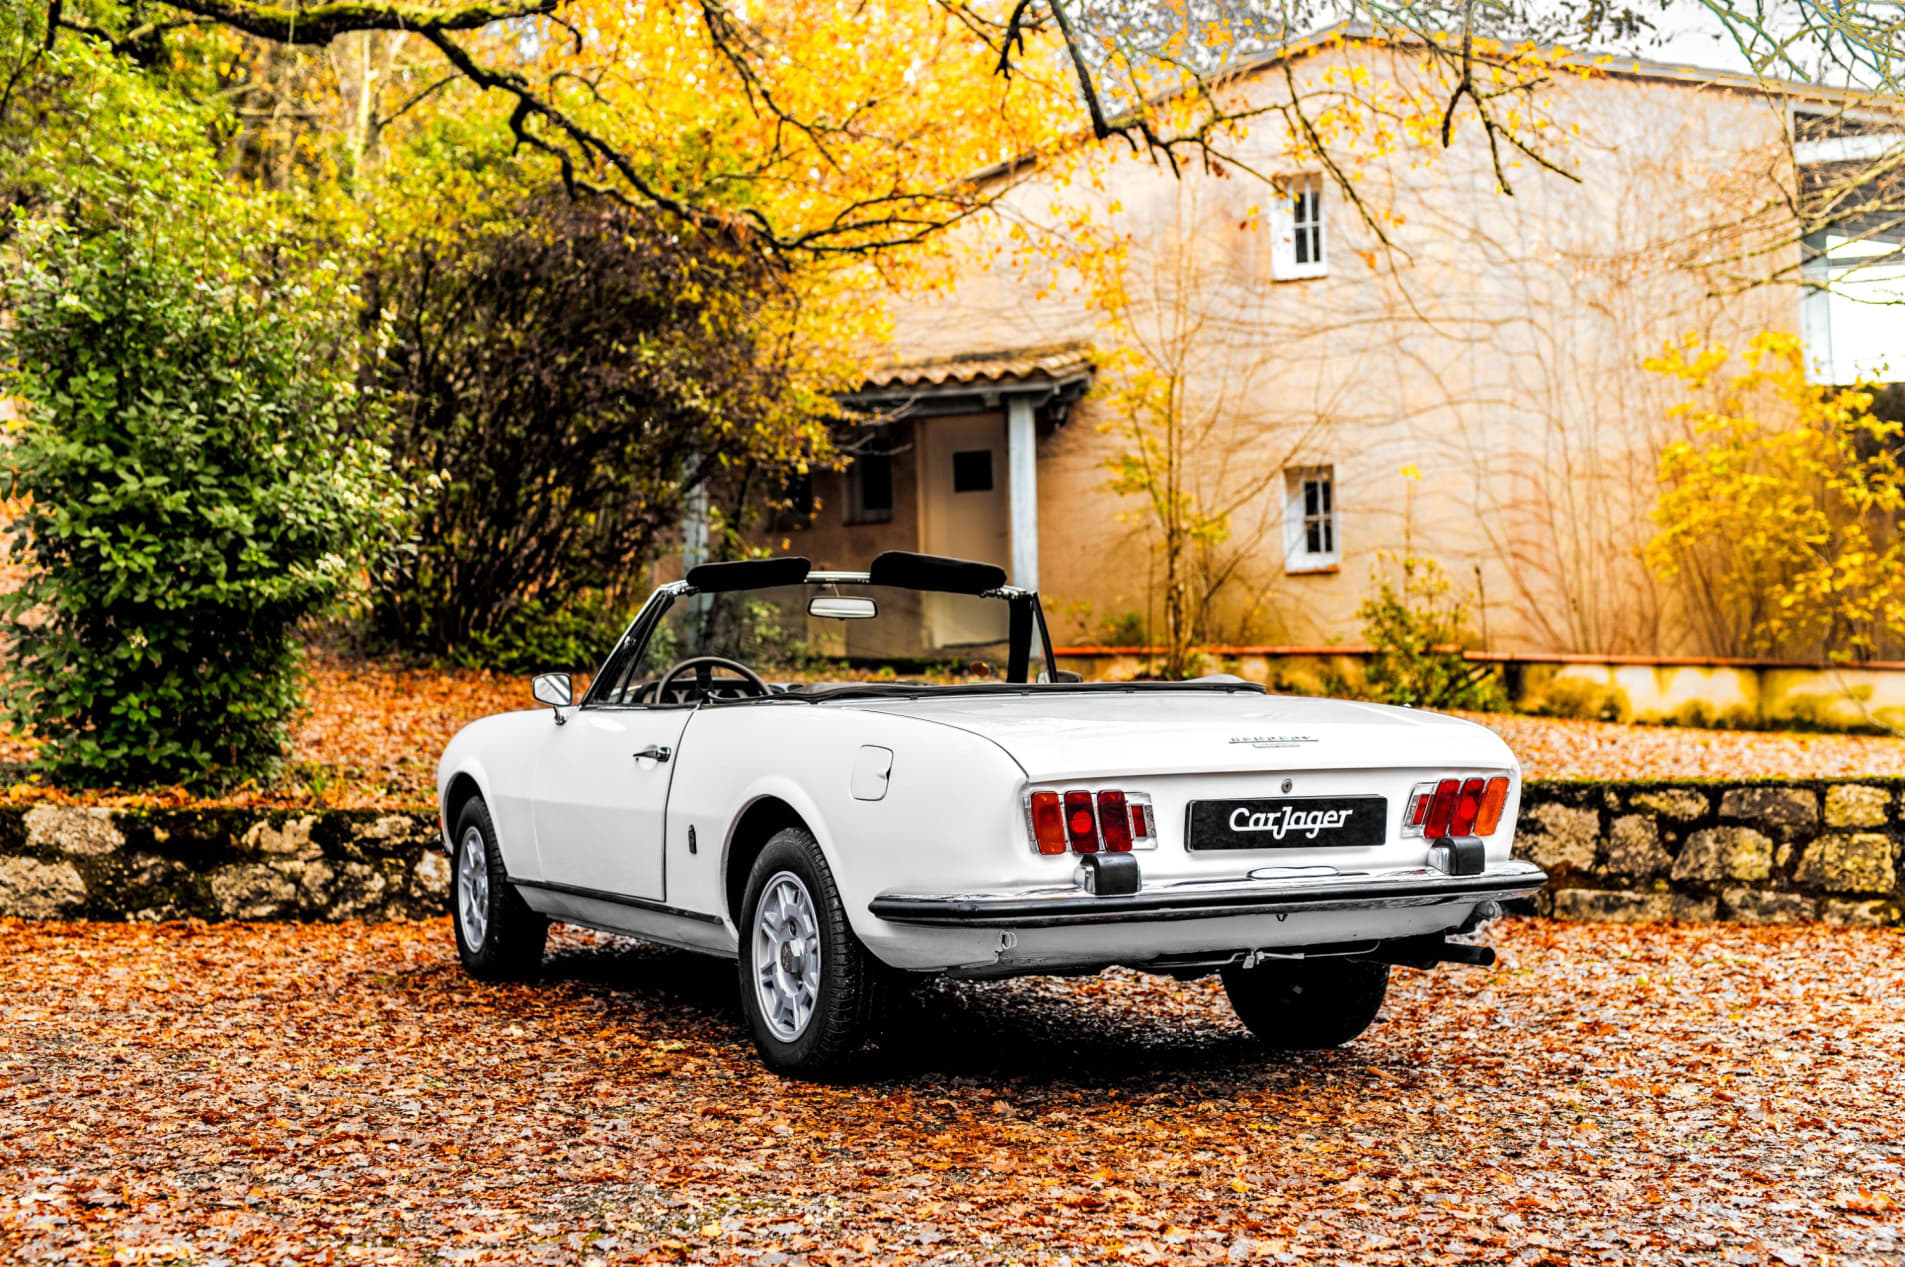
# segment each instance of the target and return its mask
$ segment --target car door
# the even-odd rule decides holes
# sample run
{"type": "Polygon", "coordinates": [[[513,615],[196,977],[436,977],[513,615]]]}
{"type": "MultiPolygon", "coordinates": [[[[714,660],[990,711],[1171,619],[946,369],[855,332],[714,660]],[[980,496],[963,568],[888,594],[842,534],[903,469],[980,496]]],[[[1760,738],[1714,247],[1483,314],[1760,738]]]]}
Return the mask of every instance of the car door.
{"type": "Polygon", "coordinates": [[[543,749],[532,782],[532,814],[544,882],[659,902],[665,898],[663,855],[666,801],[683,732],[694,710],[683,706],[586,706],[576,710],[543,749]]]}

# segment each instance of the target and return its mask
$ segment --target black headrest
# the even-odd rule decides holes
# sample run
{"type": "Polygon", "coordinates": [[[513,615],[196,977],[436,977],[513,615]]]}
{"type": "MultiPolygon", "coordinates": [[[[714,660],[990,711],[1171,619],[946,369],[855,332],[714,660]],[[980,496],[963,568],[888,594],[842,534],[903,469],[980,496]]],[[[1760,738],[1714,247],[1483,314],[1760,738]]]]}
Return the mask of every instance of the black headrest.
{"type": "Polygon", "coordinates": [[[869,582],[873,584],[936,592],[978,594],[1002,587],[1008,582],[1005,570],[993,564],[900,551],[887,551],[877,556],[868,568],[869,582]]]}
{"type": "Polygon", "coordinates": [[[811,561],[803,557],[781,557],[776,558],[750,559],[700,564],[687,572],[685,579],[689,585],[702,592],[721,592],[757,589],[801,584],[812,569],[811,561]]]}

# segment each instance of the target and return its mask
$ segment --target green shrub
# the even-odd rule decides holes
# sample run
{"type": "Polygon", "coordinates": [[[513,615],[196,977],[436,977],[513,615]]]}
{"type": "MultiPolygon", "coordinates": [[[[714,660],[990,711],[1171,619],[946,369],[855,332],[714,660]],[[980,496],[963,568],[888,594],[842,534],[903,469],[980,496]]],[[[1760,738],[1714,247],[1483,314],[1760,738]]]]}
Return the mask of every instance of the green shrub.
{"type": "Polygon", "coordinates": [[[582,591],[556,599],[532,598],[515,607],[501,625],[489,631],[473,631],[451,652],[450,661],[461,666],[492,669],[508,673],[529,674],[551,671],[591,672],[598,667],[628,623],[634,609],[598,591],[582,591]]]}
{"type": "Polygon", "coordinates": [[[1358,607],[1365,639],[1373,649],[1365,674],[1363,695],[1380,702],[1420,707],[1499,711],[1507,709],[1506,697],[1492,666],[1466,661],[1460,648],[1473,640],[1468,597],[1457,594],[1440,565],[1432,559],[1406,553],[1382,556],[1400,573],[1395,579],[1376,573],[1377,592],[1358,607]]]}
{"type": "Polygon", "coordinates": [[[117,231],[83,241],[66,230],[44,227],[28,234],[9,284],[14,320],[2,343],[21,417],[5,459],[13,497],[22,498],[12,549],[30,570],[23,588],[4,600],[15,647],[6,712],[45,741],[40,766],[66,785],[225,784],[266,772],[280,759],[299,698],[297,623],[332,603],[393,526],[401,504],[383,452],[346,436],[359,404],[305,292],[281,288],[255,293],[181,262],[179,255],[117,231]]]}

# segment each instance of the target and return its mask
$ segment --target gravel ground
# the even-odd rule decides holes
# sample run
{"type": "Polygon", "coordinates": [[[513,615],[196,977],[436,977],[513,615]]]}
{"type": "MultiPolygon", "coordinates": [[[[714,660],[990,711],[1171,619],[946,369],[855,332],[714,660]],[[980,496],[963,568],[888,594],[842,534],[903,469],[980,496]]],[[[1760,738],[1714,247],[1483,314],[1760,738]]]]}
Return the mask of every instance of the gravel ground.
{"type": "Polygon", "coordinates": [[[1622,724],[1513,715],[1463,714],[1501,734],[1523,763],[1525,777],[1536,779],[1717,778],[1838,778],[1905,774],[1905,738],[1875,736],[1695,729],[1675,726],[1622,724]]]}
{"type": "Polygon", "coordinates": [[[730,967],[611,939],[564,933],[540,983],[484,987],[461,976],[443,921],[410,924],[160,926],[0,923],[0,1257],[22,1262],[882,1262],[1673,1263],[1862,1264],[1900,1261],[1905,1165],[1905,959],[1899,934],[1872,931],[1496,924],[1497,968],[1399,973],[1379,1024],[1348,1048],[1298,1057],[1266,1053],[1234,1022],[1217,985],[1130,974],[930,988],[905,1009],[847,1086],[785,1082],[763,1071],[738,1031],[730,967]]]}

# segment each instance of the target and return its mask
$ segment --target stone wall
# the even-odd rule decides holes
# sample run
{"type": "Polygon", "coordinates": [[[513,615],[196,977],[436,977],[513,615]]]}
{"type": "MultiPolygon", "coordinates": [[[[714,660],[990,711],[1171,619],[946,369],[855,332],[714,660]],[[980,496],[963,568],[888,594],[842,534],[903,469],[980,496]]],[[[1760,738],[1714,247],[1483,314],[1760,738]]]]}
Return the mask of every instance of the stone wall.
{"type": "Polygon", "coordinates": [[[1515,851],[1549,870],[1551,883],[1534,901],[1536,911],[1565,918],[1631,922],[1667,919],[1772,923],[1819,919],[1840,925],[1898,924],[1905,893],[1900,887],[1899,848],[1905,834],[1901,805],[1905,779],[1873,779],[1850,783],[1816,781],[1605,783],[1532,783],[1525,786],[1515,851]]]}
{"type": "Polygon", "coordinates": [[[0,809],[0,915],[113,919],[377,919],[435,914],[445,909],[450,867],[436,843],[437,826],[431,813],[263,811],[235,809],[128,811],[36,806],[0,809]]]}
{"type": "MultiPolygon", "coordinates": [[[[1874,779],[1851,783],[1802,781],[1726,784],[1712,782],[1532,783],[1525,786],[1516,850],[1550,871],[1552,884],[1532,902],[1534,911],[1563,918],[1624,921],[1721,919],[1757,923],[1818,919],[1841,924],[1897,924],[1904,906],[1899,847],[1905,839],[1905,779],[1874,779]]],[[[444,909],[450,873],[428,812],[203,810],[123,811],[39,806],[0,808],[0,915],[113,919],[376,919],[437,914],[444,909]]]]}

